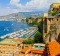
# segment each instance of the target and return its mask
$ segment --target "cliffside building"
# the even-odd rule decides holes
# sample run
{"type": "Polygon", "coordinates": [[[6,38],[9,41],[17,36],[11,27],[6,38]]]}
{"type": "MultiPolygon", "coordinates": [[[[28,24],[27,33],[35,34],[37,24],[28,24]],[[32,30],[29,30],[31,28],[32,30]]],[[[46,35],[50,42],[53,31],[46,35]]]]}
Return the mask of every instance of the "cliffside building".
{"type": "Polygon", "coordinates": [[[54,9],[60,10],[60,3],[54,3],[50,5],[50,11],[56,10],[54,9]]]}
{"type": "MultiPolygon", "coordinates": [[[[57,14],[53,16],[47,13],[45,13],[43,19],[43,37],[45,42],[49,42],[54,40],[59,38],[58,37],[58,36],[60,32],[60,13],[57,14]]],[[[51,9],[53,8],[54,9],[55,8],[59,8],[60,10],[60,3],[53,3],[50,8],[51,11],[53,11],[51,9]]]]}

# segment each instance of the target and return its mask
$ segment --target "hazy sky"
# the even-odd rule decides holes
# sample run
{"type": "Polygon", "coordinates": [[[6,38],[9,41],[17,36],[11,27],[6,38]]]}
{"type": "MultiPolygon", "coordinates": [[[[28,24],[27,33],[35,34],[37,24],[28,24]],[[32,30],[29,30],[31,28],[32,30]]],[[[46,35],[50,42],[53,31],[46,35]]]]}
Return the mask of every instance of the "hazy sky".
{"type": "Polygon", "coordinates": [[[38,11],[45,11],[49,9],[50,4],[51,4],[55,2],[60,2],[60,0],[0,0],[0,16],[3,15],[5,15],[18,12],[25,12],[38,11]]]}

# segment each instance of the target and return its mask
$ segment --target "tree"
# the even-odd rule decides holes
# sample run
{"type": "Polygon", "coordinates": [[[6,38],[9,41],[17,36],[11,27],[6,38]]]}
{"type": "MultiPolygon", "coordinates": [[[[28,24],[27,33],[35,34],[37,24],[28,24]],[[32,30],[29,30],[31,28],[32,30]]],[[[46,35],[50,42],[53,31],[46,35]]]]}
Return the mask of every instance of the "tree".
{"type": "Polygon", "coordinates": [[[43,38],[41,33],[38,31],[37,31],[36,35],[34,37],[34,42],[37,43],[42,43],[43,42],[43,38]]]}
{"type": "Polygon", "coordinates": [[[49,12],[49,14],[51,14],[53,16],[59,13],[60,11],[60,10],[58,10],[54,8],[54,10],[49,12]]]}
{"type": "Polygon", "coordinates": [[[33,44],[34,42],[34,40],[30,39],[26,40],[25,41],[24,39],[23,44],[33,44]]]}
{"type": "Polygon", "coordinates": [[[41,21],[38,26],[38,30],[42,35],[43,33],[43,21],[41,21]]]}

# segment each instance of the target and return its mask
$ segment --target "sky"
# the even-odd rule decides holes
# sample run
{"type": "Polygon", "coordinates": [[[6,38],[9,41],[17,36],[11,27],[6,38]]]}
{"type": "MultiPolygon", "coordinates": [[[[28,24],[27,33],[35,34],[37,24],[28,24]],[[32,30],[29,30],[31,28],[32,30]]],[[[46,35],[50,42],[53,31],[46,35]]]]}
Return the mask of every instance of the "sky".
{"type": "Polygon", "coordinates": [[[33,12],[38,11],[48,11],[50,7],[51,4],[56,2],[60,2],[60,0],[0,0],[0,16],[7,15],[12,13],[23,12],[30,12],[35,11],[33,12]]]}

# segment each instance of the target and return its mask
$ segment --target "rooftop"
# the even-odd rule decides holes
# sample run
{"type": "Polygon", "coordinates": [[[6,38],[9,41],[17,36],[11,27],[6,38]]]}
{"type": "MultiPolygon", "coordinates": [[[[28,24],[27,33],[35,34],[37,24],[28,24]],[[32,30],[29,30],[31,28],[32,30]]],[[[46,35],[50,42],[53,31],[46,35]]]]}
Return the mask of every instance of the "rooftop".
{"type": "Polygon", "coordinates": [[[40,43],[36,44],[38,43],[34,44],[35,47],[35,45],[40,46],[45,46],[45,44],[40,43]]]}
{"type": "Polygon", "coordinates": [[[7,38],[5,39],[1,41],[0,40],[0,44],[7,44],[10,45],[8,44],[16,45],[17,43],[17,41],[12,38],[7,38]]]}
{"type": "Polygon", "coordinates": [[[31,50],[32,53],[42,54],[44,51],[45,50],[31,50]]]}
{"type": "Polygon", "coordinates": [[[25,48],[21,50],[21,52],[26,53],[29,49],[30,48],[25,48]]]}
{"type": "Polygon", "coordinates": [[[55,3],[51,4],[51,5],[53,8],[57,8],[57,10],[60,6],[60,3],[59,2],[55,3]]]}
{"type": "Polygon", "coordinates": [[[53,42],[48,42],[46,46],[47,46],[47,50],[49,54],[50,52],[49,56],[51,55],[51,56],[55,55],[53,56],[59,55],[60,56],[59,53],[60,55],[60,44],[56,41],[51,41],[53,42]]]}

